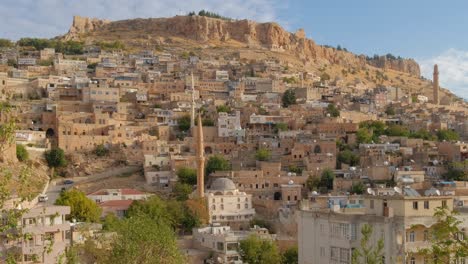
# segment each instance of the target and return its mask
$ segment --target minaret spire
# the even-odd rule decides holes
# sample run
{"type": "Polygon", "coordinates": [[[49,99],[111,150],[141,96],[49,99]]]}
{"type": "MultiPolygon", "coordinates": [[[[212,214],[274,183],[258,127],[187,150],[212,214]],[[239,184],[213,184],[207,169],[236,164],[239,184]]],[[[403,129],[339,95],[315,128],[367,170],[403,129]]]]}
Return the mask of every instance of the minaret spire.
{"type": "Polygon", "coordinates": [[[438,65],[436,64],[434,65],[433,80],[433,103],[438,105],[440,101],[439,94],[439,76],[438,65]]]}
{"type": "Polygon", "coordinates": [[[192,129],[195,125],[195,98],[194,81],[193,72],[191,72],[191,91],[192,95],[191,112],[191,127],[192,129]]]}
{"type": "Polygon", "coordinates": [[[202,123],[201,114],[199,114],[198,117],[197,136],[196,140],[197,148],[197,169],[198,167],[197,174],[197,194],[199,198],[203,198],[204,196],[204,180],[205,166],[204,161],[205,163],[204,150],[203,130],[202,123]]]}

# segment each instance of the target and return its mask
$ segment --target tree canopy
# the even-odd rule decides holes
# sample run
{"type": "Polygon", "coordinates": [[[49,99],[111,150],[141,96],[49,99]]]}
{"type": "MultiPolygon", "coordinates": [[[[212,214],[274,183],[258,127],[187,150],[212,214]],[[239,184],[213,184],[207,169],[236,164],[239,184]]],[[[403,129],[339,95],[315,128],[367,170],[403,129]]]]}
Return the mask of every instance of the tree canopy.
{"type": "Polygon", "coordinates": [[[191,117],[188,115],[184,115],[178,119],[178,126],[179,130],[183,132],[187,132],[190,128],[191,124],[191,117]]]}
{"type": "Polygon", "coordinates": [[[340,112],[338,108],[337,109],[336,105],[331,103],[332,104],[328,104],[327,109],[327,113],[332,117],[336,117],[340,116],[340,112]]]}
{"type": "Polygon", "coordinates": [[[187,167],[182,167],[178,169],[176,174],[177,174],[179,181],[179,182],[190,185],[195,185],[197,182],[197,172],[195,169],[187,167]]]}
{"type": "Polygon", "coordinates": [[[360,242],[360,247],[355,249],[352,253],[352,259],[351,264],[383,264],[383,256],[384,242],[383,238],[379,239],[376,245],[374,245],[370,242],[373,231],[372,225],[367,224],[363,224],[361,231],[362,236],[360,242]]]}
{"type": "Polygon", "coordinates": [[[250,264],[281,264],[281,256],[278,249],[277,245],[272,241],[262,239],[255,235],[251,235],[247,239],[240,241],[240,254],[243,261],[250,264]]]}
{"type": "Polygon", "coordinates": [[[62,167],[66,166],[67,162],[66,157],[65,159],[65,154],[63,150],[59,148],[52,148],[51,150],[44,152],[45,158],[49,167],[54,168],[62,167]]]}
{"type": "Polygon", "coordinates": [[[230,170],[230,166],[231,168],[229,161],[227,160],[222,156],[218,155],[214,155],[209,158],[206,164],[206,169],[205,167],[206,173],[207,177],[208,176],[212,173],[216,171],[225,171],[230,170]]]}
{"type": "Polygon", "coordinates": [[[447,129],[442,129],[437,132],[437,137],[439,140],[440,141],[456,141],[460,138],[457,132],[447,129]]]}
{"type": "Polygon", "coordinates": [[[289,89],[285,91],[282,97],[282,103],[283,107],[287,108],[288,107],[291,105],[296,104],[296,95],[294,90],[290,89],[289,89]]]}
{"type": "Polygon", "coordinates": [[[261,148],[256,152],[255,157],[258,161],[266,161],[270,160],[271,156],[271,151],[266,148],[261,148]]]}
{"type": "Polygon", "coordinates": [[[333,184],[335,177],[335,176],[332,170],[328,169],[326,169],[322,172],[320,182],[320,187],[327,188],[328,190],[332,190],[333,188],[333,184]]]}
{"type": "Polygon", "coordinates": [[[102,210],[94,201],[86,197],[85,193],[76,189],[72,189],[65,191],[61,192],[58,198],[55,203],[57,205],[61,205],[70,206],[71,209],[70,218],[78,221],[91,222],[98,222],[100,218],[102,210]]]}

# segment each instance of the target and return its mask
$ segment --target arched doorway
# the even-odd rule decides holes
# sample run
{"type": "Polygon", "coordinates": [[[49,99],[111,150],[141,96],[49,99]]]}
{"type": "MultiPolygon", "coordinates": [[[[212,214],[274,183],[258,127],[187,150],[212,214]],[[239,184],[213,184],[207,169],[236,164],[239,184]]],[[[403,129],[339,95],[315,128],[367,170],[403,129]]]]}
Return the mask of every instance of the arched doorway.
{"type": "Polygon", "coordinates": [[[52,128],[48,128],[46,131],[46,137],[49,138],[54,137],[55,133],[53,129],[52,128]]]}
{"type": "Polygon", "coordinates": [[[274,195],[274,200],[281,200],[282,199],[282,195],[281,192],[275,192],[274,195]]]}

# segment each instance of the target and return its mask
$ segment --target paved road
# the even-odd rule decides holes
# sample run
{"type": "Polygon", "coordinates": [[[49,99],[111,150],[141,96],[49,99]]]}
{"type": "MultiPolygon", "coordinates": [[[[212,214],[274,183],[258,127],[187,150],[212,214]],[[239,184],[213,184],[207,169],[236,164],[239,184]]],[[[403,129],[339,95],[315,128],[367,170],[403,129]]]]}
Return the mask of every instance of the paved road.
{"type": "Polygon", "coordinates": [[[62,189],[63,188],[67,189],[72,187],[77,184],[86,183],[104,179],[114,176],[121,175],[127,173],[133,173],[141,170],[141,166],[127,166],[123,167],[119,167],[104,171],[104,172],[84,177],[80,177],[68,178],[74,182],[73,184],[63,184],[64,179],[56,179],[52,180],[45,194],[48,196],[48,200],[44,203],[38,203],[38,206],[46,204],[47,205],[53,205],[57,199],[62,189]]]}

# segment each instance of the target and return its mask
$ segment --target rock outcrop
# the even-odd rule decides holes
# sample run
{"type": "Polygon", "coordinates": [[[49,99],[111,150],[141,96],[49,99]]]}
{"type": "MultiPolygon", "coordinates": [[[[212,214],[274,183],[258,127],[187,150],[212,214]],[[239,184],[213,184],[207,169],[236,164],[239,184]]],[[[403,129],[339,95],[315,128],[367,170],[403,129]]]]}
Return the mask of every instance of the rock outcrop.
{"type": "Polygon", "coordinates": [[[80,34],[94,32],[97,36],[101,32],[120,34],[119,40],[127,32],[140,32],[144,35],[158,37],[173,37],[184,38],[203,43],[217,42],[226,43],[234,41],[246,46],[266,48],[273,51],[288,52],[302,59],[306,62],[314,62],[338,64],[344,66],[361,68],[367,64],[377,67],[386,68],[408,73],[420,77],[419,65],[413,60],[404,59],[368,61],[365,56],[359,56],[352,53],[318,45],[312,39],[307,39],[304,30],[300,29],[294,33],[288,32],[276,23],[259,23],[248,20],[225,20],[199,16],[177,16],[169,18],[157,18],[124,20],[112,22],[101,20],[78,17],[74,17],[74,22],[69,32],[65,35],[65,39],[79,39],[80,34]]]}

